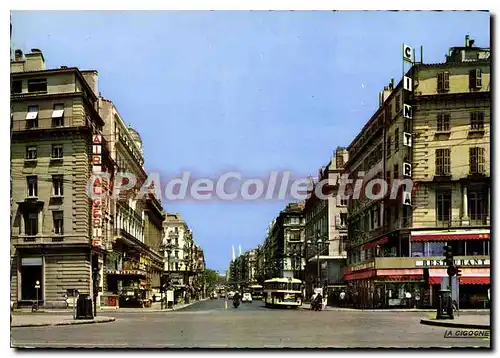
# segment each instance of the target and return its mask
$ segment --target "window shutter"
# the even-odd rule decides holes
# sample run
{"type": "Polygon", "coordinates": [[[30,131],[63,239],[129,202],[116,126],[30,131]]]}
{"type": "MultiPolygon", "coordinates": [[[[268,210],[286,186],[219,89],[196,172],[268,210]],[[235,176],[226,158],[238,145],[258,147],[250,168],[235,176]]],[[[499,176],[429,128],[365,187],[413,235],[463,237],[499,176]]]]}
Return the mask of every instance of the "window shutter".
{"type": "Polygon", "coordinates": [[[444,84],[444,88],[442,89],[447,90],[451,89],[450,88],[449,79],[449,72],[444,72],[443,76],[444,80],[443,78],[444,84]]]}
{"type": "Polygon", "coordinates": [[[476,69],[475,72],[475,87],[477,88],[481,88],[482,86],[482,74],[481,69],[476,69]]]}
{"type": "Polygon", "coordinates": [[[476,84],[476,70],[470,70],[469,73],[469,88],[475,88],[476,84]]]}
{"type": "Polygon", "coordinates": [[[483,173],[485,168],[484,169],[485,164],[485,160],[484,155],[485,149],[483,148],[478,148],[478,156],[477,160],[478,164],[478,171],[479,173],[483,173]]]}
{"type": "Polygon", "coordinates": [[[443,74],[441,71],[439,74],[438,72],[437,81],[437,89],[439,90],[443,90],[443,74]]]}
{"type": "Polygon", "coordinates": [[[437,116],[437,129],[438,131],[442,131],[444,130],[443,127],[443,114],[439,113],[437,116]]]}

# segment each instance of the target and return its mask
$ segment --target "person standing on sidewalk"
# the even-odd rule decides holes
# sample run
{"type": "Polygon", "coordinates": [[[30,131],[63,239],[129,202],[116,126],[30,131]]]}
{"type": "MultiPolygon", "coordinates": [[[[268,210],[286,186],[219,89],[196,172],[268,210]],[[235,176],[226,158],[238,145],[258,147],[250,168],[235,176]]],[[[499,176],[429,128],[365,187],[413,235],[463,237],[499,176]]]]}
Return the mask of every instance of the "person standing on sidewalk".
{"type": "Polygon", "coordinates": [[[342,290],[339,295],[339,306],[343,308],[345,304],[345,295],[346,295],[344,291],[345,290],[342,290]]]}

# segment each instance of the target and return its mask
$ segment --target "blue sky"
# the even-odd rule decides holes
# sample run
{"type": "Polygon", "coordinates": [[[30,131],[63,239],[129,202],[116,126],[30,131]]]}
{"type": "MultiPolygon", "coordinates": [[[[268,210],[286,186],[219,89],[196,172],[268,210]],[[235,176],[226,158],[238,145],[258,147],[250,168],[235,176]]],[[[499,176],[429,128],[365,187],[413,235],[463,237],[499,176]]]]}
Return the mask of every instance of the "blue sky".
{"type": "MultiPolygon", "coordinates": [[[[401,47],[403,42],[417,48],[424,46],[424,62],[442,62],[449,46],[463,46],[465,34],[470,34],[478,46],[490,46],[490,22],[488,13],[468,12],[226,12],[175,12],[147,11],[109,12],[91,11],[67,12],[60,11],[18,12],[12,14],[14,46],[26,52],[33,48],[42,49],[49,69],[63,65],[98,70],[99,88],[103,95],[114,102],[125,121],[140,132],[143,140],[147,171],[159,171],[169,179],[187,169],[198,176],[214,177],[228,170],[238,170],[245,176],[267,177],[272,170],[290,170],[297,176],[316,175],[319,166],[326,165],[336,146],[347,146],[378,106],[378,93],[393,77],[397,83],[401,76],[401,47]]],[[[196,240],[204,247],[208,266],[221,271],[227,269],[233,244],[247,250],[263,242],[266,226],[287,203],[276,200],[263,202],[163,202],[166,211],[181,213],[193,230],[196,240]]]]}

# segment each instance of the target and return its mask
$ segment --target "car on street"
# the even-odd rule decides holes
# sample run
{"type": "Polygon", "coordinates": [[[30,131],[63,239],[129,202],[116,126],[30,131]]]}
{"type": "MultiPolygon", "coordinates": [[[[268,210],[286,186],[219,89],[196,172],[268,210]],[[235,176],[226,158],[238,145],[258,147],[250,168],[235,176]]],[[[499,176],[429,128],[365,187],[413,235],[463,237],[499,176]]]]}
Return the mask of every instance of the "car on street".
{"type": "Polygon", "coordinates": [[[227,294],[228,299],[233,299],[235,292],[231,291],[227,294]]]}
{"type": "Polygon", "coordinates": [[[252,303],[252,295],[249,293],[244,293],[242,297],[242,302],[247,302],[252,303]]]}

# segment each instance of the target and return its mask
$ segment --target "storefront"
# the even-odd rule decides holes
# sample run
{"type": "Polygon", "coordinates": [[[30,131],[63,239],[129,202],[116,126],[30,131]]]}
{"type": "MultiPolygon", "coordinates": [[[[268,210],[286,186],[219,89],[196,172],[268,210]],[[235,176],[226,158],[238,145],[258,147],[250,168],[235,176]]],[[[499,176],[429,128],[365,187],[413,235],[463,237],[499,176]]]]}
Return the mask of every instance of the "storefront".
{"type": "MultiPolygon", "coordinates": [[[[448,286],[448,277],[444,259],[431,257],[423,259],[419,258],[404,257],[400,258],[375,258],[370,261],[349,267],[346,271],[345,277],[347,284],[347,301],[349,305],[359,308],[428,308],[435,307],[439,291],[444,283],[448,286]]],[[[488,290],[490,286],[490,261],[488,256],[465,257],[455,257],[455,265],[461,270],[461,275],[458,279],[459,308],[484,308],[489,307],[488,290]]]]}

